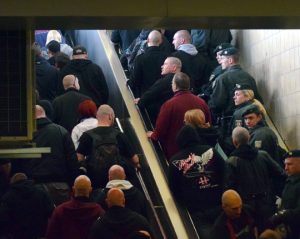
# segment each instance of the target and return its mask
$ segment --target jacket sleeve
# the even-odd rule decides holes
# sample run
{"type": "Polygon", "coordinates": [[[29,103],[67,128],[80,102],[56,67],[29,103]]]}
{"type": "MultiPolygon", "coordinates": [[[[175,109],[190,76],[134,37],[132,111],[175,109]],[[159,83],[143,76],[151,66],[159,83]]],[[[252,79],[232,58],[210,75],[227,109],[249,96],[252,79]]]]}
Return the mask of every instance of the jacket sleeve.
{"type": "Polygon", "coordinates": [[[156,122],[156,126],[154,131],[151,137],[151,139],[156,141],[161,139],[165,137],[168,131],[168,124],[169,126],[171,121],[170,116],[170,107],[168,107],[168,104],[164,104],[161,108],[156,122]]]}
{"type": "Polygon", "coordinates": [[[215,112],[220,113],[225,106],[226,102],[228,102],[227,97],[228,99],[228,94],[224,83],[224,79],[221,74],[221,76],[217,78],[215,82],[215,87],[214,85],[213,90],[209,103],[209,107],[215,112]]]}
{"type": "Polygon", "coordinates": [[[46,238],[49,239],[57,239],[61,238],[60,235],[62,234],[62,230],[61,226],[62,224],[59,219],[59,217],[57,211],[58,210],[54,210],[54,211],[51,217],[48,221],[48,224],[46,234],[46,238]]]}

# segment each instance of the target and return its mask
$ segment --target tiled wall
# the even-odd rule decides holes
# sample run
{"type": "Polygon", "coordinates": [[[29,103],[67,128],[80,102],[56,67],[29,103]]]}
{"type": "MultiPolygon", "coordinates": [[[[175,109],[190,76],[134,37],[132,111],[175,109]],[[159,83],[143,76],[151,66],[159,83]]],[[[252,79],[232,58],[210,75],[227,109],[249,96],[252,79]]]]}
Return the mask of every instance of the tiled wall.
{"type": "Polygon", "coordinates": [[[259,91],[263,98],[265,106],[279,133],[284,141],[290,149],[300,148],[300,30],[233,30],[234,43],[241,51],[241,65],[256,79],[259,91]]]}

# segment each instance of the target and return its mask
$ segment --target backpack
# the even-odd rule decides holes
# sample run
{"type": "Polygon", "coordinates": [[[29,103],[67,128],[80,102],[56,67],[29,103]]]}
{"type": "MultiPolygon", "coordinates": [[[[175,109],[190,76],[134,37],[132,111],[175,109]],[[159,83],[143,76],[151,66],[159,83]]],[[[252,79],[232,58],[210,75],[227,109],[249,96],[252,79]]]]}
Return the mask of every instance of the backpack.
{"type": "Polygon", "coordinates": [[[104,187],[108,181],[108,171],[111,166],[115,164],[121,164],[121,157],[119,151],[119,149],[116,138],[119,132],[115,130],[108,135],[101,135],[97,134],[92,131],[85,132],[93,139],[93,146],[91,155],[87,158],[87,173],[93,183],[94,186],[99,187],[104,187]]]}

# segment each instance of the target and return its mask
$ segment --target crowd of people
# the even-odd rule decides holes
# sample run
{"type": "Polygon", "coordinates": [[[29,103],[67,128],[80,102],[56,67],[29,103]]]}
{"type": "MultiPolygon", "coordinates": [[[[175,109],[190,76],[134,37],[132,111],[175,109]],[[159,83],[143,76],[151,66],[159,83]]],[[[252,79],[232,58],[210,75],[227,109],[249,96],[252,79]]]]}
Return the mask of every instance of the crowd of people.
{"type": "MultiPolygon", "coordinates": [[[[200,239],[250,239],[255,238],[300,239],[299,221],[300,217],[300,150],[292,150],[286,153],[278,144],[277,136],[267,125],[266,112],[254,78],[239,65],[239,50],[230,43],[232,38],[229,30],[144,30],[113,30],[111,38],[116,48],[134,94],[134,103],[142,110],[147,112],[154,127],[145,133],[150,140],[160,142],[169,169],[166,173],[171,191],[178,202],[188,209],[200,239]]],[[[45,238],[96,238],[155,238],[155,233],[149,222],[149,206],[136,177],[136,172],[141,166],[139,156],[132,144],[132,139],[115,127],[115,116],[113,108],[107,104],[110,93],[101,67],[88,59],[88,52],[84,46],[66,47],[58,30],[47,31],[46,43],[36,42],[31,46],[35,56],[37,96],[35,110],[37,129],[33,136],[33,143],[38,147],[50,147],[50,153],[43,153],[40,158],[34,158],[13,160],[0,159],[0,238],[20,238],[24,239],[45,238]],[[69,49],[68,53],[63,53],[63,49],[69,49]]]]}

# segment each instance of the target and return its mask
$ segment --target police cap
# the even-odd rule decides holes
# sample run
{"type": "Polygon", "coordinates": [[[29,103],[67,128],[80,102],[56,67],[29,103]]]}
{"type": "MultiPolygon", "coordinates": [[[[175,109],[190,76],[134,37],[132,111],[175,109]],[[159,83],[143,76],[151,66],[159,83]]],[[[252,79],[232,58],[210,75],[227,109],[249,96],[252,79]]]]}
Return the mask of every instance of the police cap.
{"type": "Polygon", "coordinates": [[[249,84],[245,84],[241,83],[243,84],[236,84],[234,90],[234,91],[239,90],[252,90],[252,89],[249,84]]]}
{"type": "Polygon", "coordinates": [[[258,107],[258,106],[251,104],[253,105],[251,105],[245,109],[245,110],[242,115],[242,117],[245,117],[246,115],[254,113],[258,115],[258,114],[262,114],[262,113],[258,107]]]}
{"type": "Polygon", "coordinates": [[[234,47],[229,47],[231,48],[227,48],[222,51],[220,55],[225,56],[229,56],[236,55],[238,53],[238,49],[234,47]]]}
{"type": "Polygon", "coordinates": [[[300,157],[300,150],[292,150],[288,152],[284,155],[284,158],[299,157],[300,157]]]}
{"type": "Polygon", "coordinates": [[[221,44],[217,46],[214,50],[215,55],[216,53],[225,49],[233,47],[230,43],[221,43],[221,44]]]}

